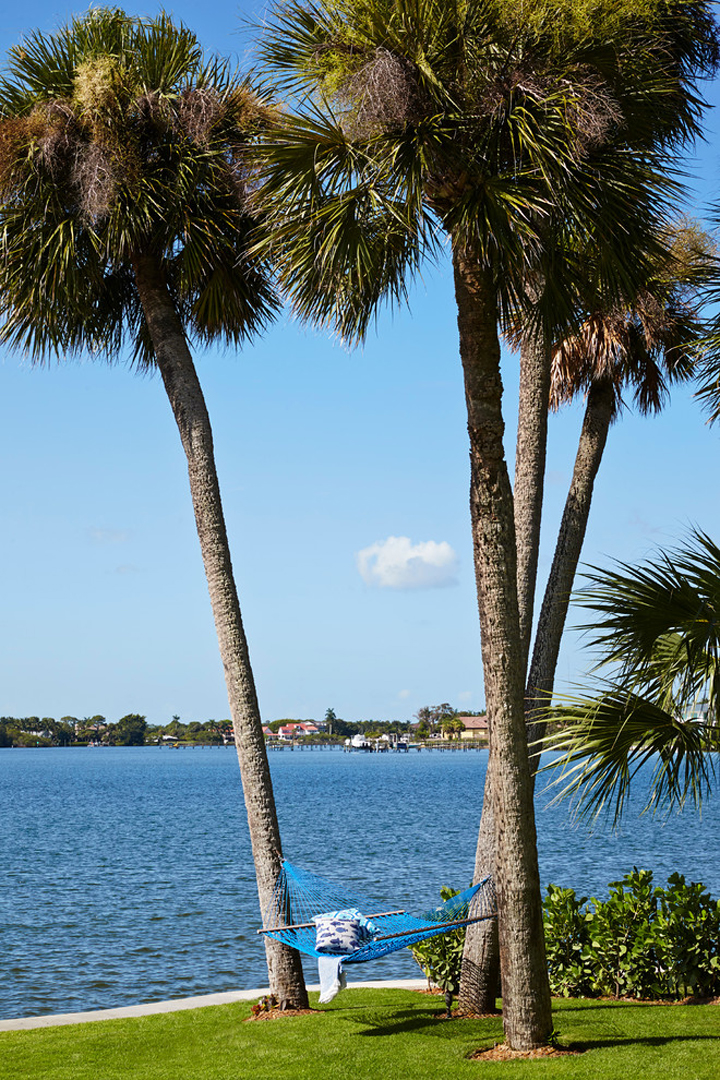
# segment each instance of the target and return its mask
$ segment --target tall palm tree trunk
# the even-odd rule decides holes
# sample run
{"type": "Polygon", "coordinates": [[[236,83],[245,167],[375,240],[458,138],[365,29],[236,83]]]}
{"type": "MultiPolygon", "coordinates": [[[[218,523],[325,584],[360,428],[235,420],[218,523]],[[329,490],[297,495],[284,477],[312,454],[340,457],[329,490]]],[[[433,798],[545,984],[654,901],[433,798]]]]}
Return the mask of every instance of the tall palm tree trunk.
{"type": "Polygon", "coordinates": [[[545,724],[539,714],[552,694],[559,652],[571,594],[588,522],[595,479],[601,462],[614,409],[614,391],[610,378],[603,378],[593,383],[589,391],[572,479],[562,518],[552,564],[539,617],[526,694],[529,705],[529,741],[531,745],[531,772],[536,772],[540,751],[532,746],[544,736],[545,724]]]}
{"type": "MultiPolygon", "coordinates": [[[[488,1015],[497,1011],[496,999],[500,994],[500,962],[497,919],[487,919],[467,927],[463,952],[459,996],[459,1005],[464,1012],[476,1015],[488,1015]]],[[[492,773],[487,768],[473,879],[473,883],[477,883],[489,875],[496,880],[493,802],[491,789],[492,773]]]]}
{"type": "Polygon", "coordinates": [[[523,663],[527,667],[532,630],[534,600],[537,578],[538,555],[544,490],[551,370],[550,351],[542,335],[523,342],[521,347],[518,424],[515,461],[514,506],[518,568],[518,602],[523,663]]]}
{"type": "Polygon", "coordinates": [[[521,656],[517,593],[517,569],[512,494],[503,448],[502,387],[495,293],[490,273],[456,245],[453,254],[460,348],[464,374],[471,461],[471,514],[490,740],[490,760],[499,918],[498,923],[505,1035],[511,1048],[529,1049],[546,1043],[552,1028],[551,1004],[544,946],[532,785],[529,768],[524,709],[524,667],[521,656]]]}
{"type": "MultiPolygon", "coordinates": [[[[261,910],[267,909],[280,868],[280,835],[259,708],[234,578],[215,464],[212,434],[204,397],[176,308],[166,285],[158,259],[142,255],[134,260],[136,283],[158,365],[186,453],[193,508],[225,676],[246,807],[261,910]]],[[[283,1007],[307,1007],[307,997],[299,954],[278,942],[265,938],[270,987],[283,1007]]]]}
{"type": "MultiPolygon", "coordinates": [[[[542,336],[523,340],[521,348],[518,422],[513,497],[516,539],[519,620],[523,670],[527,667],[532,628],[544,486],[551,372],[550,353],[542,336]]],[[[492,919],[468,927],[464,946],[459,997],[461,1007],[467,1012],[484,1015],[495,1011],[499,982],[499,956],[497,923],[492,919]]],[[[488,766],[478,838],[473,882],[479,881],[488,874],[494,875],[495,857],[491,787],[493,770],[488,766]]]]}
{"type": "MultiPolygon", "coordinates": [[[[609,380],[600,380],[593,384],[589,392],[570,489],[568,494],[538,623],[526,691],[530,770],[533,784],[539,761],[539,752],[533,747],[544,736],[545,724],[539,713],[552,694],[559,651],[573,585],[588,522],[594,483],[602,458],[613,413],[613,389],[609,380]]],[[[459,999],[464,1009],[478,1015],[493,1011],[497,982],[497,954],[493,940],[496,929],[492,921],[468,928],[464,949],[459,999]]],[[[532,422],[543,399],[546,418],[549,392],[549,364],[545,378],[543,354],[539,347],[531,353],[524,351],[521,361],[521,392],[520,423],[532,422]]],[[[530,543],[533,508],[518,511],[520,501],[527,497],[517,483],[519,471],[527,477],[539,466],[540,454],[536,452],[544,438],[536,421],[535,436],[524,439],[522,452],[527,461],[520,463],[520,436],[516,464],[515,509],[523,524],[517,524],[519,565],[524,544],[530,543]]],[[[477,845],[474,881],[480,880],[494,865],[491,788],[492,772],[489,763],[477,845]]],[[[525,491],[533,498],[528,481],[525,491]]]]}

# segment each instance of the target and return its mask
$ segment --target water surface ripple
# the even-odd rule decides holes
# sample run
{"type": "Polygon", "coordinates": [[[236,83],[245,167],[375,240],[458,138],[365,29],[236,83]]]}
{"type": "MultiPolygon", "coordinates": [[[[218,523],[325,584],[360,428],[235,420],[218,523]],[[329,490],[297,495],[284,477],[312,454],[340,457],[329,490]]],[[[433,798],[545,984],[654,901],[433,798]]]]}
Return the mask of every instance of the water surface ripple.
{"type": "MultiPolygon", "coordinates": [[[[0,940],[0,1018],[94,1009],[258,986],[267,983],[255,884],[236,756],[233,749],[71,748],[0,751],[0,940]]],[[[354,886],[360,893],[416,911],[435,904],[441,884],[464,887],[471,877],[487,752],[370,755],[300,750],[271,753],[271,765],[285,853],[292,862],[354,886]]],[[[584,895],[607,895],[607,884],[636,865],[653,870],[659,883],[676,869],[720,896],[720,803],[711,801],[701,818],[689,810],[664,822],[632,813],[619,833],[571,827],[565,807],[544,809],[548,796],[538,795],[538,821],[541,879],[574,887],[584,895]]],[[[353,978],[415,977],[419,970],[405,950],[352,971],[353,978]]]]}

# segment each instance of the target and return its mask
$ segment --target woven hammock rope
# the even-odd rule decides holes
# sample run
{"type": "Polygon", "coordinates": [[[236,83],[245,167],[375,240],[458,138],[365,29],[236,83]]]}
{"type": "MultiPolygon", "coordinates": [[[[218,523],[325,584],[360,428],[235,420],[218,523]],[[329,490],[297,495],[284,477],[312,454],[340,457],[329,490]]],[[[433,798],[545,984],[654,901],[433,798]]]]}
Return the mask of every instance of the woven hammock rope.
{"type": "Polygon", "coordinates": [[[381,905],[283,860],[271,902],[263,916],[263,929],[259,931],[309,956],[317,958],[327,954],[320,953],[315,949],[316,931],[314,916],[348,908],[356,908],[371,920],[376,929],[374,939],[352,952],[343,955],[343,964],[365,962],[454,929],[494,917],[496,913],[496,897],[492,879],[488,877],[429,912],[414,916],[404,911],[390,910],[391,905],[381,905]]]}

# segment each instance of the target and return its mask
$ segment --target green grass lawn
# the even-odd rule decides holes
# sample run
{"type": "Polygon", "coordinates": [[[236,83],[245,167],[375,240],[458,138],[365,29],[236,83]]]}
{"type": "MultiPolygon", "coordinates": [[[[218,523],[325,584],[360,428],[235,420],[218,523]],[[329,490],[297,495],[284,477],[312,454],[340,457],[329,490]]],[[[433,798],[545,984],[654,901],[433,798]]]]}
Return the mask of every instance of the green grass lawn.
{"type": "Polygon", "coordinates": [[[583,1080],[716,1080],[720,1075],[720,1006],[651,1006],[601,1001],[575,1000],[555,1002],[555,1022],[559,1046],[584,1050],[582,1055],[508,1062],[469,1061],[471,1052],[503,1040],[500,1020],[438,1019],[443,1000],[404,990],[351,988],[317,1014],[246,1023],[250,1002],[146,1017],[0,1034],[0,1079],[7,1080],[128,1080],[326,1080],[462,1080],[466,1078],[520,1080],[527,1077],[583,1080]]]}

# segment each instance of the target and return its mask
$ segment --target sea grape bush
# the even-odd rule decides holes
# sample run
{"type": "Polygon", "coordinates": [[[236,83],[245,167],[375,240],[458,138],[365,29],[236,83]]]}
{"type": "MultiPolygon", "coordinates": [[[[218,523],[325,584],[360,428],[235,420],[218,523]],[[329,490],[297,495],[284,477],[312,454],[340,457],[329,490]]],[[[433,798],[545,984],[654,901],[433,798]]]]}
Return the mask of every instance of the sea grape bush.
{"type": "MultiPolygon", "coordinates": [[[[429,983],[438,987],[446,994],[446,1002],[459,992],[462,959],[465,937],[465,928],[460,928],[425,940],[409,947],[414,958],[425,974],[429,983]]],[[[439,892],[444,903],[460,891],[444,886],[439,892]]]]}
{"type": "Polygon", "coordinates": [[[720,986],[720,947],[718,939],[720,932],[720,902],[713,901],[700,883],[686,883],[682,875],[674,874],[669,879],[670,890],[660,890],[657,920],[657,948],[658,962],[675,984],[673,996],[684,996],[691,992],[701,996],[717,995],[720,986]]]}
{"type": "Polygon", "coordinates": [[[544,903],[546,943],[552,993],[568,997],[603,995],[649,999],[674,999],[689,995],[712,996],[720,993],[720,906],[699,883],[686,883],[684,875],[672,874],[665,888],[653,886],[652,872],[635,869],[620,881],[612,882],[607,900],[577,898],[573,890],[550,885],[544,903]]]}
{"type": "Polygon", "coordinates": [[[594,988],[602,988],[601,992],[613,994],[617,997],[661,998],[658,967],[655,955],[653,929],[657,903],[656,892],[652,885],[652,873],[635,870],[621,881],[611,883],[608,900],[600,904],[594,901],[595,909],[592,919],[588,922],[589,940],[584,951],[593,973],[594,988]]]}
{"type": "MultiPolygon", "coordinates": [[[[651,871],[635,869],[620,880],[610,883],[607,901],[577,896],[572,889],[549,884],[544,904],[544,925],[551,990],[554,995],[571,997],[611,995],[641,999],[679,999],[691,995],[707,997],[720,995],[720,901],[714,900],[701,883],[687,882],[682,874],[671,874],[665,887],[654,886],[651,871]]],[[[410,948],[429,981],[450,995],[458,993],[465,928],[426,940],[410,948]]],[[[443,901],[456,894],[454,889],[441,890],[443,901]]]]}
{"type": "Polygon", "coordinates": [[[587,901],[586,897],[577,898],[574,890],[550,884],[544,906],[544,921],[547,961],[549,966],[551,989],[554,994],[566,997],[591,995],[592,989],[592,969],[584,951],[588,942],[588,920],[593,917],[583,908],[587,901]]]}

